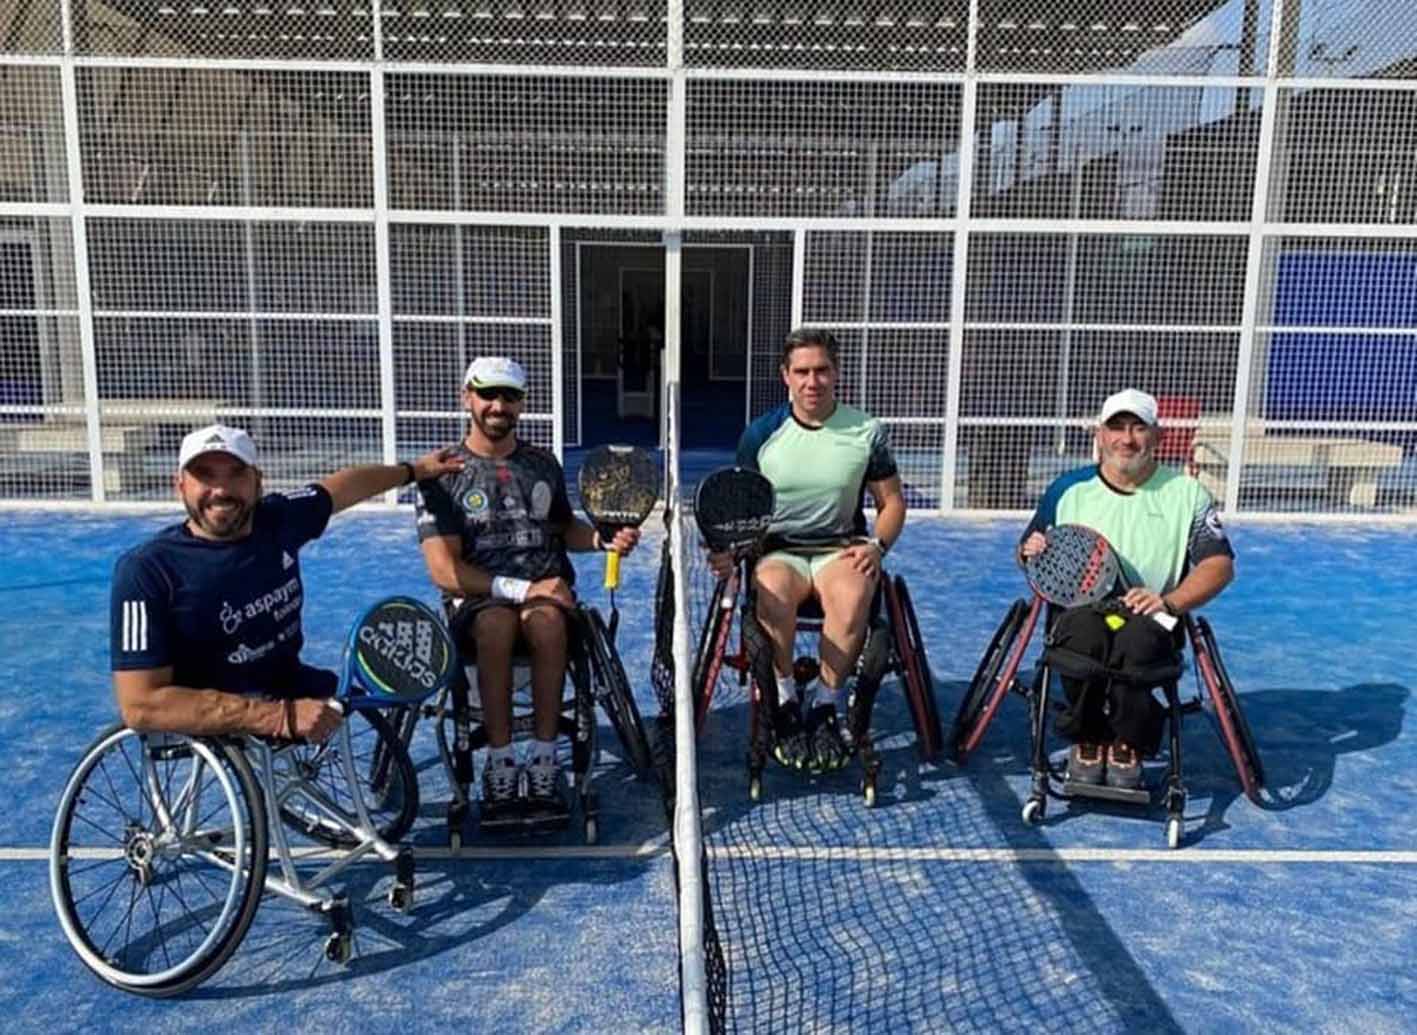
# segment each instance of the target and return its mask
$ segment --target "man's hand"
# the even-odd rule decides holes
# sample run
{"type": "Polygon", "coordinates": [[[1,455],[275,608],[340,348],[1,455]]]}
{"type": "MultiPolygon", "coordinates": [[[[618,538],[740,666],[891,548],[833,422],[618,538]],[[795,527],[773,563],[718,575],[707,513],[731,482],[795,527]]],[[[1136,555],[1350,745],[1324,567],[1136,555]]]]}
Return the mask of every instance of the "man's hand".
{"type": "Polygon", "coordinates": [[[291,701],[277,701],[280,711],[279,728],[276,735],[284,739],[301,740],[315,744],[322,744],[337,730],[343,719],[343,712],[326,700],[311,698],[298,698],[291,701]]]}
{"type": "Polygon", "coordinates": [[[1164,611],[1166,607],[1162,595],[1144,587],[1135,587],[1128,590],[1121,599],[1124,604],[1134,613],[1145,616],[1164,611]]]}
{"type": "Polygon", "coordinates": [[[873,543],[856,543],[842,550],[840,556],[845,559],[854,571],[868,578],[874,578],[879,575],[881,567],[881,553],[873,543]]]}
{"type": "Polygon", "coordinates": [[[1020,557],[1025,560],[1033,557],[1043,552],[1047,545],[1046,537],[1043,532],[1035,531],[1028,536],[1021,545],[1019,551],[1020,557]]]}
{"type": "Polygon", "coordinates": [[[736,557],[733,551],[724,551],[722,552],[709,552],[707,556],[708,565],[714,576],[718,579],[725,579],[732,575],[736,565],[736,557]]]}
{"type": "Polygon", "coordinates": [[[534,581],[529,589],[524,603],[529,604],[535,602],[537,598],[550,599],[567,608],[574,608],[574,597],[568,584],[563,578],[553,577],[534,581]]]}
{"type": "Polygon", "coordinates": [[[603,543],[604,548],[624,556],[632,552],[639,543],[641,536],[640,529],[636,527],[623,527],[618,529],[612,539],[603,543]]]}
{"type": "Polygon", "coordinates": [[[423,481],[439,477],[445,474],[463,470],[465,463],[464,459],[457,455],[457,447],[445,447],[425,454],[412,461],[415,481],[423,481]]]}

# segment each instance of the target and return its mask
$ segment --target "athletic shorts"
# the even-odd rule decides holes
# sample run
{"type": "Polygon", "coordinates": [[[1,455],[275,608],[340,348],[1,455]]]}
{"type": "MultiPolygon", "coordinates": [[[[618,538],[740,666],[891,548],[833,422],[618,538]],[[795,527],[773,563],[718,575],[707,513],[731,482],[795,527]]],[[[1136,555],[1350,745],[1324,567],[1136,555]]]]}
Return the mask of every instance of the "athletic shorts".
{"type": "Polygon", "coordinates": [[[808,548],[789,550],[777,550],[765,555],[759,563],[772,562],[784,564],[810,582],[815,583],[822,570],[838,558],[846,547],[833,546],[824,548],[808,548]]]}

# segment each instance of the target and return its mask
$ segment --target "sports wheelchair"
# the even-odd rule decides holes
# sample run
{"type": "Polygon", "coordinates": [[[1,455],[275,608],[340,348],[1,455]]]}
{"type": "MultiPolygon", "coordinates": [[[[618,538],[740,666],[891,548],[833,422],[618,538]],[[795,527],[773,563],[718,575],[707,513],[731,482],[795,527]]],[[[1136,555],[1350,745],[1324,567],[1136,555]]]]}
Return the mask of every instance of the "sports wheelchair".
{"type": "MultiPolygon", "coordinates": [[[[871,736],[870,722],[876,696],[887,675],[899,676],[908,702],[920,754],[926,762],[937,758],[943,742],[933,679],[912,601],[903,577],[882,572],[869,610],[869,630],[854,666],[856,681],[847,703],[847,724],[852,750],[862,766],[861,792],[867,808],[875,806],[881,759],[871,736]]],[[[697,728],[701,731],[723,666],[736,670],[740,686],[751,682],[749,754],[747,760],[750,799],[757,802],[762,796],[762,777],[771,746],[771,717],[777,705],[776,675],[772,663],[772,646],[756,617],[755,592],[743,592],[739,615],[739,644],[736,653],[727,653],[739,584],[750,584],[741,573],[752,568],[750,560],[740,561],[740,573],[717,582],[695,656],[692,678],[697,728]]],[[[798,648],[792,674],[800,692],[818,675],[818,664],[811,639],[820,636],[824,618],[818,601],[811,597],[799,610],[797,622],[798,648]]]]}
{"type": "MultiPolygon", "coordinates": [[[[569,741],[572,783],[585,844],[594,844],[598,837],[598,797],[592,786],[592,772],[599,752],[595,708],[598,704],[609,719],[623,750],[623,759],[641,779],[652,772],[650,747],[629,680],[614,645],[615,615],[609,624],[595,607],[580,603],[565,611],[568,624],[568,676],[574,692],[563,700],[557,732],[569,741]]],[[[475,777],[474,752],[488,746],[478,691],[475,659],[464,655],[447,685],[425,705],[405,709],[396,719],[399,740],[407,748],[421,717],[434,720],[439,755],[453,795],[447,809],[449,849],[456,856],[463,847],[463,828],[473,799],[471,788],[475,777]]],[[[519,646],[513,657],[513,739],[529,737],[533,729],[530,688],[530,659],[519,646]]],[[[529,813],[494,826],[482,820],[482,826],[494,829],[508,826],[532,832],[566,828],[570,816],[545,817],[529,813]]]]}
{"type": "Polygon", "coordinates": [[[1041,612],[1048,627],[1060,612],[1037,597],[1031,603],[1016,599],[995,632],[960,705],[952,735],[952,751],[961,765],[978,746],[1006,695],[1013,690],[1029,700],[1031,791],[1020,812],[1025,823],[1038,824],[1045,818],[1048,799],[1097,798],[1146,807],[1152,803],[1152,791],[1144,785],[1134,790],[1069,781],[1064,765],[1051,762],[1047,744],[1048,716],[1063,705],[1049,699],[1054,675],[1063,671],[1081,678],[1099,678],[1129,683],[1140,690],[1160,686],[1166,701],[1168,764],[1160,795],[1167,812],[1166,837],[1168,848],[1180,847],[1187,794],[1182,775],[1181,725],[1184,715],[1203,710],[1212,718],[1247,798],[1261,805],[1264,773],[1258,750],[1223,662],[1210,622],[1203,616],[1184,614],[1175,636],[1176,652],[1168,662],[1145,671],[1132,672],[1108,667],[1061,648],[1046,645],[1029,678],[1019,678],[1022,660],[1041,612]],[[1180,651],[1183,639],[1190,641],[1196,678],[1195,696],[1182,701],[1180,685],[1185,663],[1180,651]]]}
{"type": "Polygon", "coordinates": [[[354,921],[348,898],[323,886],[369,852],[395,867],[387,901],[401,912],[412,906],[415,883],[413,854],[392,844],[406,832],[418,808],[416,776],[407,754],[379,709],[385,701],[437,690],[451,676],[455,654],[437,616],[411,598],[389,598],[366,611],[351,630],[335,702],[348,717],[324,746],[252,736],[199,737],[110,727],[86,751],[63,789],[51,838],[49,866],[52,898],[64,933],[84,964],[103,980],[125,991],[151,997],[175,997],[215,973],[242,943],[265,891],[291,899],[327,919],[331,929],[322,949],[327,960],[343,964],[352,956],[354,921]],[[331,847],[344,849],[311,876],[301,876],[286,829],[288,825],[331,847]]]}

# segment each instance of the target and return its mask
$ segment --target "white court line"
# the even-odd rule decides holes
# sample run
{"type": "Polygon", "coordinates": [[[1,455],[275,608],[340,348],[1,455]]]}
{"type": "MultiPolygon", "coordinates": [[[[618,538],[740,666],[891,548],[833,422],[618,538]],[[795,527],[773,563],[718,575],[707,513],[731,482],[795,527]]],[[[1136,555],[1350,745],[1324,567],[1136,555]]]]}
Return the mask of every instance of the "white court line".
{"type": "MultiPolygon", "coordinates": [[[[1151,862],[1203,864],[1262,864],[1417,865],[1417,851],[1384,850],[1150,849],[1047,849],[884,847],[709,846],[709,858],[760,861],[1037,863],[1118,863],[1151,862]]],[[[646,859],[668,854],[668,846],[659,839],[639,844],[579,846],[465,846],[456,858],[470,860],[528,859],[646,859]]],[[[0,848],[0,862],[47,861],[48,848],[0,848]]],[[[116,858],[122,853],[116,849],[81,849],[70,854],[72,858],[91,859],[116,858]]],[[[417,859],[453,859],[448,848],[415,847],[417,859]]],[[[296,861],[338,858],[344,853],[327,849],[298,854],[296,861]]]]}

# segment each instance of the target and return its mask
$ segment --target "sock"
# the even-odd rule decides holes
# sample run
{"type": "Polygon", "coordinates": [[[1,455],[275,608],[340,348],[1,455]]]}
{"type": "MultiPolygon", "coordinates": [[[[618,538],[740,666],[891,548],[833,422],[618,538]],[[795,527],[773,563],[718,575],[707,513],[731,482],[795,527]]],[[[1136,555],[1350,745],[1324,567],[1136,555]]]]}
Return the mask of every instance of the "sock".
{"type": "Polygon", "coordinates": [[[828,686],[825,682],[819,679],[813,682],[815,687],[814,707],[831,706],[835,708],[840,712],[843,695],[842,688],[828,686]]]}
{"type": "Polygon", "coordinates": [[[500,747],[489,747],[486,764],[489,769],[497,766],[516,765],[514,746],[510,743],[500,747]]]}
{"type": "Polygon", "coordinates": [[[528,759],[528,765],[555,765],[556,740],[546,741],[532,739],[528,759]]]}
{"type": "Polygon", "coordinates": [[[777,694],[779,706],[797,700],[797,691],[795,681],[791,675],[777,675],[776,680],[777,694]]]}

